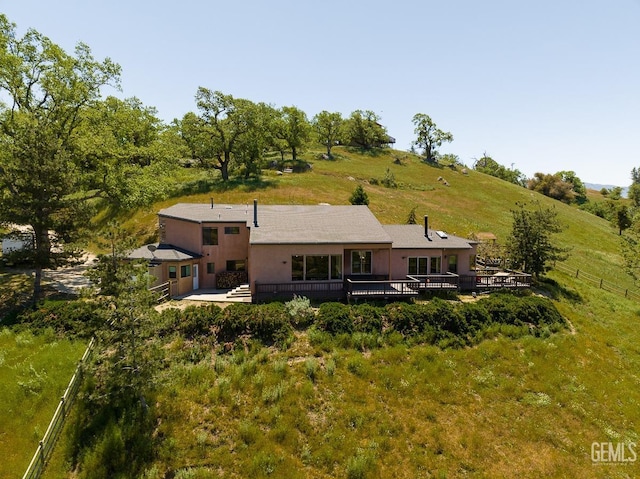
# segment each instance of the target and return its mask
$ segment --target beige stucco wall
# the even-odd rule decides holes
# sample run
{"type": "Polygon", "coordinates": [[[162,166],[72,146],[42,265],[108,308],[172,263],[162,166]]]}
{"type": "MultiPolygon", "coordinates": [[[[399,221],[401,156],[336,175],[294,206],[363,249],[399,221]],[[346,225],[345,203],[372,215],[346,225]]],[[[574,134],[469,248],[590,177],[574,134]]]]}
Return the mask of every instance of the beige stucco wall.
{"type": "Polygon", "coordinates": [[[296,255],[343,255],[343,276],[351,274],[350,254],[352,250],[372,250],[372,274],[387,275],[389,270],[389,262],[390,256],[388,246],[372,245],[358,245],[357,248],[349,245],[326,245],[251,245],[249,252],[249,278],[253,288],[255,281],[266,283],[284,283],[291,282],[291,256],[296,255]]]}
{"type": "MultiPolygon", "coordinates": [[[[192,261],[191,264],[198,264],[199,288],[215,288],[216,280],[216,274],[225,271],[227,261],[234,260],[248,260],[249,231],[245,222],[239,223],[199,223],[164,217],[160,217],[159,221],[161,226],[161,241],[185,249],[193,253],[200,254],[202,258],[192,261]],[[218,245],[202,245],[202,229],[206,227],[218,228],[218,245]],[[239,234],[225,234],[225,227],[239,227],[239,234]],[[207,263],[215,263],[215,274],[207,274],[207,263]]],[[[179,289],[181,294],[192,289],[192,282],[190,287],[186,279],[179,279],[179,289]]],[[[167,269],[164,274],[168,275],[167,269]]]]}
{"type": "Polygon", "coordinates": [[[470,268],[470,260],[471,256],[476,254],[475,247],[471,249],[454,250],[416,249],[396,249],[392,250],[391,273],[392,279],[405,279],[408,273],[408,257],[441,257],[441,273],[447,273],[449,265],[449,259],[451,255],[457,255],[457,274],[462,275],[467,275],[475,273],[470,268]]]}

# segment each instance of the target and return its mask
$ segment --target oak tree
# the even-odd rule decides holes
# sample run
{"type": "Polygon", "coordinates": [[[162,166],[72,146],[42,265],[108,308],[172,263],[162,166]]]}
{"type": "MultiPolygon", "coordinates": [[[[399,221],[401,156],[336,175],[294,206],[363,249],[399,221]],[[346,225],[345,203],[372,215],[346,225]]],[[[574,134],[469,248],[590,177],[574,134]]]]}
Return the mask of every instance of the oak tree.
{"type": "Polygon", "coordinates": [[[340,113],[338,112],[331,113],[325,110],[315,115],[312,122],[318,142],[326,148],[328,158],[332,158],[331,149],[343,139],[344,133],[344,121],[340,113]]]}
{"type": "Polygon", "coordinates": [[[5,15],[0,15],[0,92],[6,103],[0,104],[0,223],[29,225],[32,231],[32,241],[28,251],[29,259],[35,270],[33,292],[34,306],[41,296],[42,269],[59,267],[78,252],[73,246],[80,238],[83,229],[88,223],[90,212],[85,194],[87,181],[81,147],[81,126],[88,110],[94,108],[100,97],[100,89],[106,85],[118,86],[120,67],[107,58],[101,62],[94,59],[88,46],[81,43],[77,45],[73,54],[69,54],[45,36],[30,28],[21,39],[16,33],[16,26],[10,22],[5,15]]]}
{"type": "Polygon", "coordinates": [[[422,151],[426,162],[431,163],[436,162],[438,152],[437,149],[445,142],[449,142],[453,141],[453,136],[450,132],[446,132],[438,128],[429,115],[421,113],[416,113],[412,120],[415,127],[414,132],[417,136],[416,140],[412,143],[422,151]]]}

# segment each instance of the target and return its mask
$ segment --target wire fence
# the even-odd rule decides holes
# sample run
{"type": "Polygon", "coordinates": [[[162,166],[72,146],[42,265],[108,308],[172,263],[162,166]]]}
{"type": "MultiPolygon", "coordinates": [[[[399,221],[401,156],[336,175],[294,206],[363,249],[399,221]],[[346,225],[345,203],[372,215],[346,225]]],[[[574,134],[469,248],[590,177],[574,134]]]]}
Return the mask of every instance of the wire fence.
{"type": "Polygon", "coordinates": [[[640,292],[628,289],[629,288],[621,288],[613,283],[589,273],[578,269],[575,269],[561,263],[556,263],[554,268],[560,271],[572,275],[588,283],[606,291],[623,296],[629,299],[640,302],[640,292]]]}
{"type": "Polygon", "coordinates": [[[36,451],[22,479],[38,479],[42,473],[53,450],[56,441],[62,429],[66,417],[71,408],[81,384],[85,367],[92,353],[96,341],[92,338],[82,358],[78,364],[68,386],[65,391],[46,431],[36,450],[36,451]]]}

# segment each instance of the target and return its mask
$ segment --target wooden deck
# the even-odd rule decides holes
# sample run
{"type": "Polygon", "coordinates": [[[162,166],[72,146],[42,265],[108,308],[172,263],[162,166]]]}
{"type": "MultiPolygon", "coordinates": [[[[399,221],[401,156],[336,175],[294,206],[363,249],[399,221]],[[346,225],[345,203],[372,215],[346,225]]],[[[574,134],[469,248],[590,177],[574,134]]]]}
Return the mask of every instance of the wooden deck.
{"type": "Polygon", "coordinates": [[[324,281],[277,283],[255,283],[254,301],[259,302],[277,299],[292,299],[295,295],[308,297],[314,299],[332,299],[337,300],[354,298],[359,299],[370,298],[377,299],[415,297],[422,293],[438,291],[472,291],[508,288],[527,288],[531,286],[531,275],[517,272],[502,272],[489,275],[485,274],[462,276],[452,273],[428,275],[412,275],[403,280],[386,280],[376,279],[360,280],[348,278],[341,282],[336,281],[330,282],[324,281]]]}

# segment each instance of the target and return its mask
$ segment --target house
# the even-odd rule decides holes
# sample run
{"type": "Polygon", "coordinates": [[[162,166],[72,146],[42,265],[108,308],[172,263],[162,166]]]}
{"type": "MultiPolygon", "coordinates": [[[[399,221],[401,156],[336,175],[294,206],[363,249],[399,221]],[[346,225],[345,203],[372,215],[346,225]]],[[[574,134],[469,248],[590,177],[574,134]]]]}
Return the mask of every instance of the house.
{"type": "Polygon", "coordinates": [[[476,242],[429,228],[427,216],[424,225],[382,225],[365,205],[259,205],[255,199],[253,205],[193,204],[181,203],[159,211],[159,243],[142,247],[131,253],[130,258],[148,259],[151,273],[161,282],[171,282],[173,295],[181,295],[202,288],[229,288],[248,283],[254,301],[275,297],[291,297],[295,294],[322,297],[342,298],[349,294],[372,294],[377,290],[389,295],[413,295],[427,287],[460,287],[460,278],[475,277],[476,242]]]}

